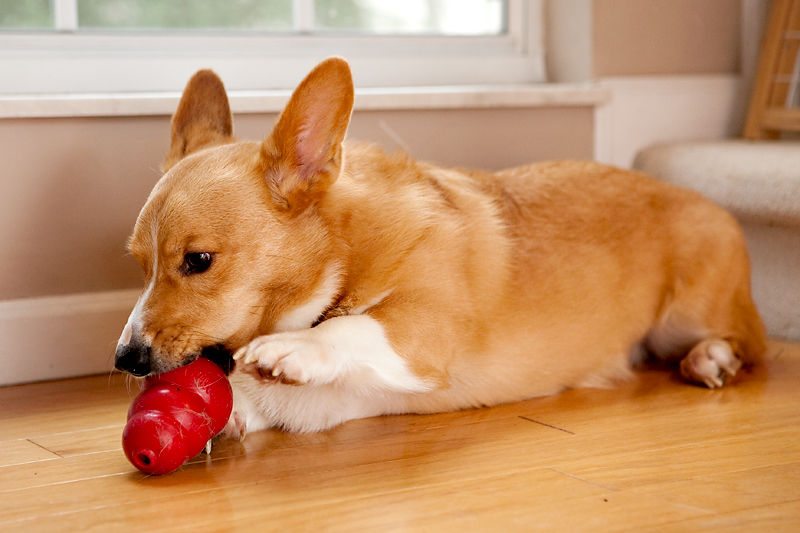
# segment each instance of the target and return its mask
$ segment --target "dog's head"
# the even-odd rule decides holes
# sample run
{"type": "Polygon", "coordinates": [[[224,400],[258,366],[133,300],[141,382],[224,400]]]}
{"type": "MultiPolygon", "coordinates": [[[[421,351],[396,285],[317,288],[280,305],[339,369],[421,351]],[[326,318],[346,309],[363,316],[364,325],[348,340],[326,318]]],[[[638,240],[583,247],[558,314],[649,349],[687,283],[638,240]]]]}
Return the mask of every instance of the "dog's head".
{"type": "Polygon", "coordinates": [[[331,302],[339,287],[336,238],[316,208],[342,169],[342,145],[353,104],[353,87],[349,67],[343,59],[331,58],[320,63],[296,89],[272,131],[263,142],[246,142],[233,139],[231,113],[223,84],[212,71],[199,71],[188,83],[172,122],[172,140],[163,175],[142,209],[129,242],[129,250],[145,271],[145,287],[121,336],[116,353],[115,368],[137,375],[171,370],[209,353],[230,354],[257,336],[279,330],[309,327],[331,302]]]}

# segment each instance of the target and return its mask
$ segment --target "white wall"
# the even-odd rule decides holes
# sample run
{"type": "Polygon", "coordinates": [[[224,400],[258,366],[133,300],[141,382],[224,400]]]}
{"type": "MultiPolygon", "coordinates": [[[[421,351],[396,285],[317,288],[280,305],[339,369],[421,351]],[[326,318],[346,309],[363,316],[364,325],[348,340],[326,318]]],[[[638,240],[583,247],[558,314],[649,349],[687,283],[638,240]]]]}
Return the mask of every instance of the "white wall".
{"type": "Polygon", "coordinates": [[[609,90],[610,96],[608,103],[597,108],[595,124],[595,158],[599,161],[627,168],[631,167],[635,155],[642,149],[650,145],[673,142],[715,139],[737,136],[741,129],[741,122],[735,112],[741,89],[741,78],[735,75],[687,76],[637,76],[601,78],[598,83],[609,90]]]}
{"type": "MultiPolygon", "coordinates": [[[[169,142],[169,116],[135,117],[30,118],[0,120],[0,241],[3,252],[0,256],[0,385],[105,372],[113,367],[114,344],[138,295],[141,278],[137,264],[125,253],[125,241],[148,194],[159,177],[158,167],[169,142]]],[[[591,158],[593,149],[593,105],[542,105],[514,107],[384,111],[368,110],[355,112],[349,138],[374,141],[391,151],[403,148],[418,158],[443,164],[495,169],[543,159],[591,158]]],[[[276,114],[251,113],[234,116],[235,133],[243,138],[262,139],[275,121],[276,114]]]]}

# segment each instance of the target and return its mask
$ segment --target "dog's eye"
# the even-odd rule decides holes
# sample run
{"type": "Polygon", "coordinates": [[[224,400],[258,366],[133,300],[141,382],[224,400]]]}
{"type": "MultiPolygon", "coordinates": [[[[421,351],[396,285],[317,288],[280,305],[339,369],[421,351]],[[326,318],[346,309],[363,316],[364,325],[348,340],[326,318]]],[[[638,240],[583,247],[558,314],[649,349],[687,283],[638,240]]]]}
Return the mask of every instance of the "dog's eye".
{"type": "Polygon", "coordinates": [[[213,261],[213,254],[208,252],[200,252],[198,253],[189,253],[185,254],[183,263],[181,267],[181,271],[183,275],[187,276],[204,272],[210,267],[213,261]]]}

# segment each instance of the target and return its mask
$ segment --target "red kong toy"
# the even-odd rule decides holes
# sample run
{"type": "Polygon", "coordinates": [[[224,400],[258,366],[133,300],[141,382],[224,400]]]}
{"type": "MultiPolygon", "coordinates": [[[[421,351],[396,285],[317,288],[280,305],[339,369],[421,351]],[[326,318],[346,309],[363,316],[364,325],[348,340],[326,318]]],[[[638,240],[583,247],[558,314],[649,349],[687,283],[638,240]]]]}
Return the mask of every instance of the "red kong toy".
{"type": "Polygon", "coordinates": [[[232,391],[229,381],[220,367],[208,359],[201,357],[191,363],[169,372],[152,375],[145,378],[142,390],[131,404],[122,437],[123,449],[129,461],[142,472],[158,475],[172,472],[201,452],[209,440],[222,431],[230,416],[233,404],[232,391]]]}

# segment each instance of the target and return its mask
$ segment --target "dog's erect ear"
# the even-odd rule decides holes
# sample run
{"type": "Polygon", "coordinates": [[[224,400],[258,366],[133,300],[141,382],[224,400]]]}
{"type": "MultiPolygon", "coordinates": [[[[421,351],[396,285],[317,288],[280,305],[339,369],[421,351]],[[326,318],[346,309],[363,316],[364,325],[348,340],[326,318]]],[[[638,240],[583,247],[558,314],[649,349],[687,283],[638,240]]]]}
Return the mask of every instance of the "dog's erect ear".
{"type": "Polygon", "coordinates": [[[219,77],[212,70],[200,70],[190,79],[185,88],[177,110],[172,119],[171,147],[162,165],[162,171],[166,172],[186,155],[201,148],[227,142],[232,139],[232,118],[228,100],[224,86],[219,77]]]}
{"type": "Polygon", "coordinates": [[[354,91],[350,68],[344,59],[332,56],[316,66],[300,84],[294,92],[271,134],[262,144],[262,160],[266,180],[276,204],[287,212],[300,213],[320,198],[339,175],[342,163],[342,145],[348,126],[353,105],[354,91]]]}

